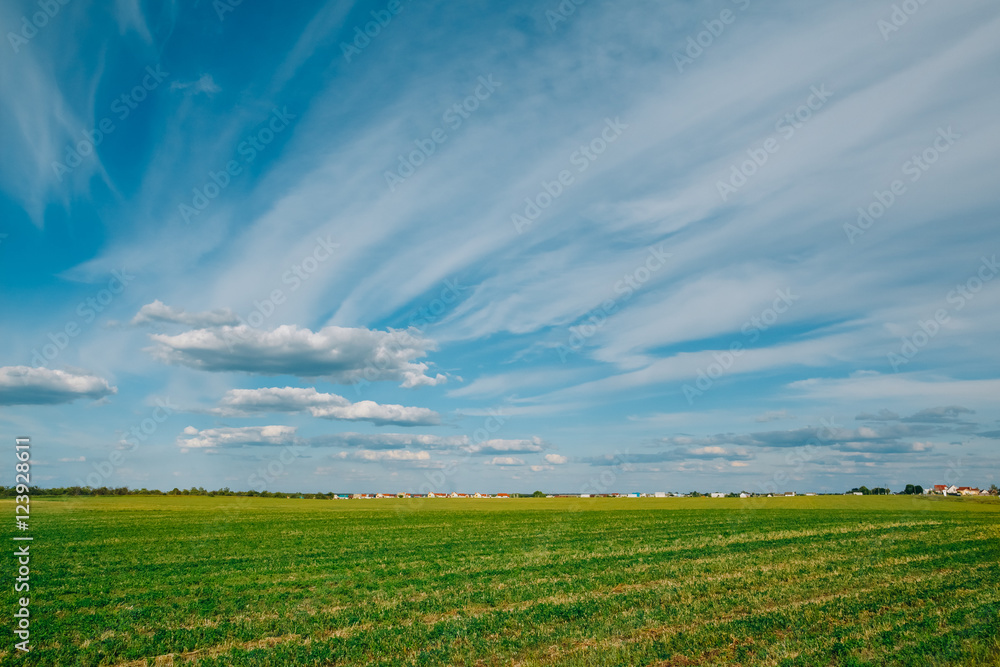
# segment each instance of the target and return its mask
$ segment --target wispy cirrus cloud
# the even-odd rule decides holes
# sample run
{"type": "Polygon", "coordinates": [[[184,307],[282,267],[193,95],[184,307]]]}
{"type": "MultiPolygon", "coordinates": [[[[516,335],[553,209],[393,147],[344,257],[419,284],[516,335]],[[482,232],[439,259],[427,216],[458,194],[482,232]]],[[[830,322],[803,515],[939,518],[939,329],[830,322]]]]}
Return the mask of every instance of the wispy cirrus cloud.
{"type": "Polygon", "coordinates": [[[144,325],[154,323],[167,323],[180,324],[200,328],[218,326],[235,326],[241,323],[238,317],[232,310],[224,309],[194,313],[187,313],[182,309],[169,306],[158,300],[154,301],[143,306],[131,320],[132,325],[144,325]]]}
{"type": "Polygon", "coordinates": [[[171,91],[181,90],[191,94],[203,93],[210,95],[222,91],[211,74],[205,73],[197,79],[189,81],[182,81],[176,80],[171,82],[170,87],[171,91]]]}
{"type": "Polygon", "coordinates": [[[479,441],[464,435],[458,436],[444,436],[425,434],[386,433],[376,434],[366,434],[350,432],[317,436],[309,440],[312,446],[360,447],[370,449],[401,449],[409,447],[417,447],[425,449],[452,451],[484,456],[509,453],[538,453],[544,451],[546,445],[542,439],[537,437],[520,439],[490,439],[479,441]]]}

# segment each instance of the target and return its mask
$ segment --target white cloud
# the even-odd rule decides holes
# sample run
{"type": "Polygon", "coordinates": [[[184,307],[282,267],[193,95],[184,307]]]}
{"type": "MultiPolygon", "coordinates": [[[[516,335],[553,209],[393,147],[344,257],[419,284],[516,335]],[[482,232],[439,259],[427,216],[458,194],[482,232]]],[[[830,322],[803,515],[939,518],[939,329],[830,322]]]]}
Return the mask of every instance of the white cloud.
{"type": "Polygon", "coordinates": [[[524,460],[518,457],[506,456],[496,456],[486,462],[487,465],[504,466],[521,466],[525,464],[524,460]]]}
{"type": "Polygon", "coordinates": [[[431,457],[427,451],[392,450],[361,450],[353,452],[342,452],[338,454],[338,458],[375,462],[400,462],[429,461],[431,457]]]}
{"type": "Polygon", "coordinates": [[[544,443],[541,438],[535,437],[530,439],[494,439],[469,445],[466,450],[472,453],[480,453],[485,454],[509,452],[518,453],[539,452],[544,449],[544,443]]]}
{"type": "Polygon", "coordinates": [[[219,309],[197,313],[187,313],[182,309],[169,306],[158,300],[154,301],[143,306],[131,320],[131,325],[143,325],[158,322],[182,324],[195,327],[207,327],[239,324],[239,318],[230,309],[219,309]]]}
{"type": "Polygon", "coordinates": [[[200,430],[190,426],[184,429],[182,436],[178,437],[177,444],[184,448],[209,449],[226,448],[261,445],[288,445],[296,442],[296,428],[282,425],[267,425],[269,426],[231,427],[200,430]]]}
{"type": "Polygon", "coordinates": [[[420,434],[388,433],[366,434],[352,432],[347,432],[318,436],[310,439],[309,443],[315,447],[331,446],[336,447],[359,447],[367,449],[383,449],[387,450],[400,449],[412,446],[439,449],[458,448],[468,444],[470,440],[465,436],[443,436],[420,434]]]}
{"type": "Polygon", "coordinates": [[[191,94],[205,93],[210,95],[221,91],[221,89],[214,80],[211,74],[205,74],[201,75],[197,80],[183,82],[176,80],[170,83],[170,91],[179,90],[185,90],[191,94]]]}
{"type": "Polygon", "coordinates": [[[464,435],[458,436],[443,436],[424,434],[406,434],[400,433],[366,434],[349,432],[318,436],[310,439],[309,443],[313,446],[358,447],[367,449],[400,450],[409,447],[417,447],[431,449],[459,451],[474,455],[487,455],[505,453],[534,453],[542,451],[546,446],[543,440],[537,437],[522,439],[496,439],[478,442],[464,435]]]}
{"type": "Polygon", "coordinates": [[[568,458],[565,456],[557,454],[548,454],[544,457],[547,462],[551,464],[560,465],[564,464],[568,462],[568,458]]]}
{"type": "Polygon", "coordinates": [[[728,453],[725,448],[717,446],[708,446],[704,447],[692,449],[689,453],[696,456],[709,455],[715,455],[724,456],[728,453]]]}
{"type": "Polygon", "coordinates": [[[389,424],[406,426],[419,425],[432,425],[440,423],[440,415],[431,409],[390,404],[381,404],[368,400],[353,403],[340,395],[318,392],[315,388],[273,387],[269,388],[229,390],[220,402],[221,407],[215,410],[223,415],[240,416],[262,412],[310,412],[314,417],[333,420],[366,421],[381,425],[389,424]]]}
{"type": "Polygon", "coordinates": [[[350,405],[350,401],[338,395],[320,393],[314,387],[300,388],[287,386],[282,388],[277,387],[253,389],[237,389],[228,391],[219,402],[222,408],[244,413],[261,412],[301,412],[313,407],[344,406],[350,405]]]}
{"type": "Polygon", "coordinates": [[[49,369],[42,367],[35,368],[23,366],[0,367],[0,405],[51,405],[71,402],[79,398],[99,399],[117,393],[117,388],[110,385],[105,379],[92,375],[82,373],[49,369]]]}
{"type": "Polygon", "coordinates": [[[396,425],[431,425],[440,423],[440,416],[432,410],[425,408],[404,406],[393,404],[379,404],[370,400],[366,400],[344,406],[334,406],[309,408],[312,415],[320,418],[351,421],[367,421],[381,425],[391,424],[396,425]]]}
{"type": "Polygon", "coordinates": [[[433,377],[426,375],[428,364],[413,361],[435,348],[433,342],[400,330],[383,331],[329,326],[315,332],[292,325],[282,325],[271,331],[261,331],[245,325],[205,329],[197,329],[176,335],[152,334],[151,339],[157,344],[149,351],[163,362],[214,372],[234,371],[271,375],[287,374],[302,377],[323,377],[335,382],[346,384],[364,381],[400,381],[403,388],[444,383],[447,378],[439,373],[433,377]]]}
{"type": "Polygon", "coordinates": [[[945,396],[951,400],[962,401],[972,405],[989,404],[1000,392],[1000,379],[960,380],[936,376],[932,377],[915,374],[891,374],[868,373],[863,375],[856,374],[846,378],[813,378],[792,382],[787,386],[800,395],[819,400],[851,400],[880,401],[909,399],[926,401],[939,400],[945,396]]]}
{"type": "Polygon", "coordinates": [[[768,411],[755,418],[755,421],[759,423],[764,423],[774,421],[784,420],[794,418],[787,410],[779,410],[777,411],[768,411]]]}

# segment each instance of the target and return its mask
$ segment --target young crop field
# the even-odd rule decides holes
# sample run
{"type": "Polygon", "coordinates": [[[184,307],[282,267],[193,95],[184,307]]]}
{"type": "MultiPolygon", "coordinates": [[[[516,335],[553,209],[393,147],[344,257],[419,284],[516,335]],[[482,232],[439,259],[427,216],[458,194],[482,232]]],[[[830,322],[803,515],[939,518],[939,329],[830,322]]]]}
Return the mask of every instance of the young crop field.
{"type": "MultiPolygon", "coordinates": [[[[733,665],[1000,665],[1000,503],[995,500],[853,496],[761,499],[585,499],[341,501],[205,497],[125,497],[39,498],[32,501],[31,654],[17,654],[10,629],[0,653],[1,665],[469,665],[649,665],[654,666],[733,665]]],[[[16,607],[11,575],[5,588],[5,609],[16,607]]]]}

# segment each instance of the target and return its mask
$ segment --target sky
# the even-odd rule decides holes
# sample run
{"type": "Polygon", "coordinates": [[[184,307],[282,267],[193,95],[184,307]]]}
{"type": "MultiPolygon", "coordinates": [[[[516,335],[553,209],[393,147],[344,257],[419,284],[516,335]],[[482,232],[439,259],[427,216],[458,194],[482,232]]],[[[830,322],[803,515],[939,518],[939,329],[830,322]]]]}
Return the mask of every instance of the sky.
{"type": "Polygon", "coordinates": [[[0,4],[0,314],[0,432],[33,439],[33,483],[40,486],[193,487],[313,492],[472,492],[845,491],[854,487],[944,483],[985,487],[1000,480],[999,267],[1000,5],[984,0],[809,3],[749,0],[690,2],[274,2],[19,0],[0,4]]]}

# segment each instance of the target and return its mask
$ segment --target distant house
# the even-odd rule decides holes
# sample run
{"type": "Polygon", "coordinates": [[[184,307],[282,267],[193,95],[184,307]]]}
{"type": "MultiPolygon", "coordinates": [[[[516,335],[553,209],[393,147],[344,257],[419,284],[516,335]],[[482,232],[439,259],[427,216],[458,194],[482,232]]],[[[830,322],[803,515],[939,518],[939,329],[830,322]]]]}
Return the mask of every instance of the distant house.
{"type": "Polygon", "coordinates": [[[638,492],[627,493],[627,497],[635,498],[639,498],[642,494],[638,492]]]}
{"type": "Polygon", "coordinates": [[[790,492],[785,492],[783,495],[786,497],[793,497],[797,494],[793,491],[788,491],[790,492]]]}
{"type": "Polygon", "coordinates": [[[709,497],[716,498],[723,498],[725,497],[725,493],[721,492],[711,492],[709,497]]]}
{"type": "Polygon", "coordinates": [[[857,491],[852,493],[854,494],[852,495],[858,496],[862,496],[864,495],[863,492],[857,491]]]}
{"type": "Polygon", "coordinates": [[[580,494],[580,496],[578,497],[585,498],[589,498],[590,496],[590,494],[580,494]]]}
{"type": "Polygon", "coordinates": [[[750,496],[750,494],[746,492],[741,492],[739,495],[740,498],[749,498],[750,496]]]}
{"type": "Polygon", "coordinates": [[[510,495],[506,493],[499,493],[494,497],[498,498],[502,498],[509,499],[510,495]]]}
{"type": "Polygon", "coordinates": [[[667,493],[665,492],[655,492],[653,497],[662,498],[667,497],[667,493]]]}
{"type": "Polygon", "coordinates": [[[808,496],[815,496],[818,494],[810,492],[803,495],[808,496]]]}
{"type": "Polygon", "coordinates": [[[980,490],[977,488],[963,486],[957,488],[957,493],[964,496],[969,495],[980,495],[980,490]]]}

